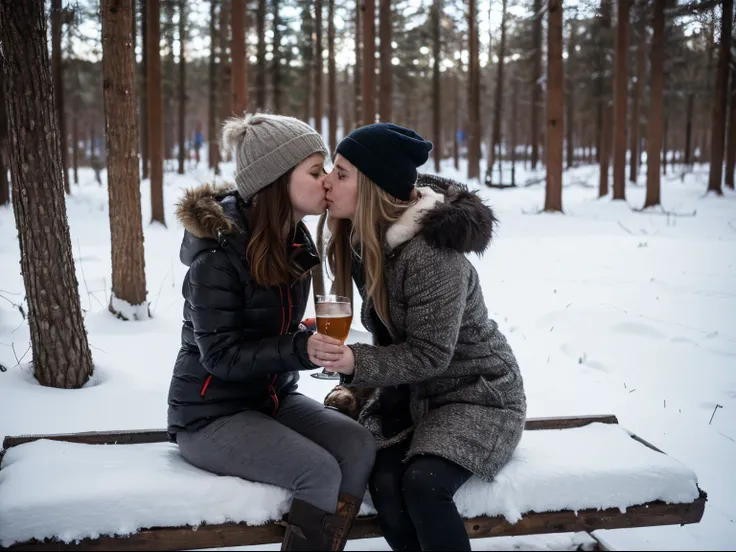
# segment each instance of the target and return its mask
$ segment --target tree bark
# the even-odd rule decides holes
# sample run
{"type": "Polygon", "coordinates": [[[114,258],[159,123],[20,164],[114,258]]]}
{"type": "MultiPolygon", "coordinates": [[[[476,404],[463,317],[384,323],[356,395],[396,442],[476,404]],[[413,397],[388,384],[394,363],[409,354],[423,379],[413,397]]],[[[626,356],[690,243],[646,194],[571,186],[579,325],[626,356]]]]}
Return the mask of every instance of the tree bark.
{"type": "Polygon", "coordinates": [[[453,136],[453,157],[454,167],[456,171],[460,171],[459,160],[459,142],[458,138],[459,124],[459,116],[460,110],[459,106],[460,98],[459,88],[460,90],[459,78],[457,69],[453,69],[453,124],[451,128],[453,136]]]}
{"type": "Polygon", "coordinates": [[[392,119],[392,106],[393,70],[392,59],[393,51],[392,44],[391,13],[392,9],[392,0],[380,0],[379,9],[380,60],[380,80],[379,113],[380,120],[384,122],[390,122],[392,119]]]}
{"type": "Polygon", "coordinates": [[[692,157],[692,127],[694,106],[695,94],[692,92],[688,94],[686,108],[686,119],[685,142],[684,162],[686,166],[691,166],[693,162],[692,157]]]}
{"type": "Polygon", "coordinates": [[[639,42],[637,47],[636,66],[636,80],[632,92],[632,106],[631,125],[630,148],[631,153],[630,158],[630,173],[629,180],[636,184],[638,180],[639,160],[640,120],[640,103],[644,84],[646,60],[646,50],[647,38],[646,27],[640,25],[639,30],[639,42]]]}
{"type": "Polygon", "coordinates": [[[441,113],[442,115],[441,100],[440,64],[441,60],[441,29],[440,24],[441,8],[441,0],[434,0],[431,8],[432,28],[433,50],[433,138],[434,146],[433,155],[435,172],[439,173],[443,147],[442,140],[441,113]]]}
{"type": "Polygon", "coordinates": [[[727,146],[726,153],[725,182],[727,188],[734,189],[734,171],[736,167],[736,72],[732,71],[731,74],[729,95],[728,102],[729,105],[727,146]]]}
{"type": "Polygon", "coordinates": [[[266,107],[266,46],[265,29],[266,7],[266,0],[258,0],[256,14],[256,28],[258,44],[257,47],[257,62],[256,87],[256,103],[255,108],[263,111],[266,107]]]}
{"type": "Polygon", "coordinates": [[[539,128],[540,86],[539,82],[542,75],[542,16],[541,14],[543,5],[541,0],[534,0],[533,10],[534,8],[533,39],[533,70],[531,86],[532,90],[531,121],[531,166],[532,170],[536,170],[539,157],[539,128]]]}
{"type": "Polygon", "coordinates": [[[516,174],[516,160],[517,154],[516,150],[517,144],[518,108],[519,100],[519,88],[518,79],[514,77],[512,80],[512,102],[511,125],[510,147],[511,173],[511,186],[516,186],[515,176],[516,174]]]}
{"type": "Polygon", "coordinates": [[[568,70],[567,83],[568,91],[566,99],[566,105],[567,111],[565,123],[566,132],[567,136],[566,140],[567,156],[567,169],[572,168],[574,164],[574,139],[575,119],[574,115],[575,111],[575,89],[576,79],[574,76],[577,71],[576,61],[577,31],[577,21],[573,18],[570,22],[570,36],[568,44],[568,55],[567,64],[568,70]]]}
{"type": "Polygon", "coordinates": [[[629,49],[629,21],[631,0],[618,0],[618,11],[616,41],[616,56],[614,114],[614,140],[613,193],[613,200],[625,200],[626,168],[626,161],[627,143],[626,139],[627,121],[628,84],[629,78],[628,71],[629,49]]]}
{"type": "MultiPolygon", "coordinates": [[[[207,129],[208,137],[208,164],[210,169],[214,169],[218,175],[219,161],[219,151],[217,135],[217,118],[218,108],[217,101],[218,81],[219,83],[218,67],[216,61],[216,49],[217,35],[216,18],[217,0],[210,0],[210,44],[209,67],[209,85],[208,108],[208,125],[207,129]]],[[[223,55],[221,51],[221,64],[223,55]]]]}
{"type": "Polygon", "coordinates": [[[231,45],[231,26],[229,22],[230,7],[229,0],[220,0],[218,37],[219,51],[219,64],[216,69],[221,83],[220,87],[216,92],[216,104],[219,108],[219,121],[215,115],[216,122],[215,133],[217,156],[217,163],[215,167],[215,176],[220,174],[219,162],[223,161],[230,162],[232,152],[220,150],[219,143],[218,121],[221,122],[233,115],[232,76],[232,63],[228,51],[228,45],[231,45]]]}
{"type": "Polygon", "coordinates": [[[563,125],[564,99],[563,36],[563,25],[562,0],[548,0],[548,43],[547,102],[546,148],[547,168],[545,204],[544,211],[562,212],[562,173],[564,129],[563,125]]]}
{"type": "Polygon", "coordinates": [[[186,0],[180,0],[179,11],[179,33],[180,45],[179,68],[179,122],[178,126],[179,136],[178,174],[184,175],[185,171],[185,162],[187,157],[186,138],[186,107],[187,103],[186,72],[186,62],[185,58],[186,46],[186,26],[187,22],[186,7],[186,0]]]}
{"type": "Polygon", "coordinates": [[[335,150],[337,146],[338,101],[337,94],[337,78],[335,58],[335,27],[334,23],[335,11],[335,0],[328,0],[328,143],[331,150],[335,150]]]}
{"type": "Polygon", "coordinates": [[[728,94],[728,84],[732,22],[733,0],[723,0],[722,5],[721,31],[716,82],[712,111],[710,171],[709,176],[708,191],[722,195],[722,182],[725,133],[725,121],[727,112],[728,94]]]}
{"type": "Polygon", "coordinates": [[[0,207],[10,203],[10,186],[7,175],[8,155],[8,139],[7,116],[5,97],[4,72],[0,64],[0,207]]]}
{"type": "Polygon", "coordinates": [[[361,14],[363,9],[360,5],[360,0],[356,0],[355,19],[355,64],[353,69],[354,93],[354,109],[355,129],[363,125],[362,110],[362,50],[361,43],[362,35],[361,14]]]}
{"type": "Polygon", "coordinates": [[[272,70],[273,104],[274,112],[278,114],[282,113],[282,95],[281,70],[281,32],[280,27],[281,25],[279,0],[273,0],[273,49],[272,70]]]}
{"type": "Polygon", "coordinates": [[[104,87],[110,227],[111,231],[112,275],[112,293],[109,305],[109,311],[125,321],[132,314],[134,319],[148,318],[142,223],[140,186],[136,150],[137,134],[136,103],[135,96],[130,92],[134,89],[134,63],[135,55],[130,34],[133,11],[131,0],[102,0],[101,7],[104,87]],[[129,313],[121,311],[121,300],[133,307],[129,313]]]}
{"type": "Polygon", "coordinates": [[[363,50],[362,97],[362,120],[364,126],[375,122],[375,116],[376,112],[375,105],[375,0],[363,0],[363,50]]]}
{"type": "Polygon", "coordinates": [[[232,113],[237,116],[243,116],[248,106],[248,94],[247,73],[248,69],[246,55],[246,0],[231,0],[231,19],[232,37],[231,54],[232,62],[230,75],[231,79],[232,113]]]}
{"type": "Polygon", "coordinates": [[[149,0],[140,0],[141,18],[141,32],[142,60],[140,76],[141,127],[140,132],[141,163],[142,167],[141,175],[143,179],[149,178],[149,167],[150,157],[149,153],[148,102],[148,89],[147,85],[148,63],[148,24],[147,26],[148,13],[147,4],[149,0]]]}
{"type": "Polygon", "coordinates": [[[669,112],[667,107],[666,102],[663,108],[664,129],[663,127],[663,141],[661,154],[662,156],[662,174],[666,176],[667,175],[668,159],[668,142],[669,120],[669,112]]]}
{"type": "Polygon", "coordinates": [[[604,36],[604,44],[600,52],[600,64],[598,81],[599,93],[599,117],[601,121],[601,133],[598,140],[598,153],[600,166],[599,181],[599,197],[605,197],[609,191],[609,170],[611,153],[612,131],[612,110],[609,104],[609,89],[606,83],[605,72],[607,68],[606,53],[607,37],[611,27],[611,0],[601,0],[601,25],[604,36]]]}
{"type": "Polygon", "coordinates": [[[57,117],[60,139],[64,185],[65,190],[67,194],[71,193],[68,170],[68,155],[66,129],[63,76],[63,57],[61,48],[62,28],[62,4],[61,0],[51,0],[51,17],[52,67],[53,83],[55,98],[55,106],[57,117]]]}
{"type": "Polygon", "coordinates": [[[53,87],[46,38],[46,23],[43,0],[25,0],[21,2],[2,0],[0,4],[0,43],[4,46],[0,62],[3,66],[10,142],[10,162],[13,185],[13,210],[19,237],[21,268],[27,300],[34,374],[41,385],[62,388],[81,388],[93,373],[92,359],[83,321],[65,206],[62,156],[57,113],[53,99],[53,87]]]}
{"type": "Polygon", "coordinates": [[[150,161],[152,222],[159,222],[165,226],[163,195],[163,118],[161,59],[160,50],[160,0],[147,0],[148,27],[147,32],[148,67],[147,84],[149,146],[150,161]]]}
{"type": "MultiPolygon", "coordinates": [[[[505,61],[506,37],[507,0],[502,0],[501,36],[500,41],[497,66],[496,89],[494,101],[494,109],[492,137],[489,150],[489,158],[486,176],[486,184],[492,185],[492,173],[496,158],[497,151],[501,146],[501,121],[503,109],[504,71],[505,61]]],[[[501,166],[498,171],[501,173],[501,166]]]]}
{"type": "Polygon", "coordinates": [[[469,48],[468,81],[468,100],[469,104],[468,117],[468,179],[480,179],[480,173],[481,138],[480,105],[479,42],[477,19],[477,0],[468,0],[468,34],[469,48]]]}
{"type": "Polygon", "coordinates": [[[314,60],[314,68],[313,72],[314,84],[314,107],[313,105],[314,126],[315,130],[321,135],[323,130],[322,124],[323,114],[323,96],[322,87],[324,62],[323,61],[322,19],[322,13],[323,5],[322,0],[315,0],[315,14],[314,27],[315,31],[314,60]]]}
{"type": "Polygon", "coordinates": [[[660,204],[660,154],[662,146],[663,116],[664,65],[665,45],[664,37],[666,0],[655,0],[652,26],[653,30],[650,67],[650,98],[647,131],[647,190],[644,208],[646,208],[660,204]]]}
{"type": "Polygon", "coordinates": [[[308,123],[312,116],[312,78],[314,55],[313,22],[310,8],[311,0],[305,0],[302,12],[302,31],[306,40],[303,46],[302,53],[303,64],[302,77],[302,84],[304,92],[303,113],[302,119],[308,123]]]}

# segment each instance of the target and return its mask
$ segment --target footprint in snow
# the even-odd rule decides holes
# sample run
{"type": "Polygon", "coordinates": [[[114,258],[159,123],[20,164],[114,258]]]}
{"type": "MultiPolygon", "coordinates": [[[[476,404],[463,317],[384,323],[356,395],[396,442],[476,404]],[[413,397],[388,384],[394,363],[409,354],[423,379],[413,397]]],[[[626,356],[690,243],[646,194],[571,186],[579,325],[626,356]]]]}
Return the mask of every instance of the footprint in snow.
{"type": "Polygon", "coordinates": [[[656,339],[664,339],[666,336],[661,332],[652,326],[646,324],[630,322],[622,322],[614,325],[611,329],[615,332],[620,334],[624,334],[655,338],[656,339]]]}

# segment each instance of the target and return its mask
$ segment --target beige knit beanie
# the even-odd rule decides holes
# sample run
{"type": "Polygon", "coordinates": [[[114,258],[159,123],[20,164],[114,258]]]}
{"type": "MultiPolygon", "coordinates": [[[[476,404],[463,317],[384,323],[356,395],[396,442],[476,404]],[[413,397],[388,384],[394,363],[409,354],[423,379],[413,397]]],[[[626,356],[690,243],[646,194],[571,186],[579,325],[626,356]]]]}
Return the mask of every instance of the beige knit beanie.
{"type": "Polygon", "coordinates": [[[223,148],[232,151],[236,161],[236,171],[235,180],[239,193],[244,200],[248,201],[257,193],[314,153],[323,153],[327,159],[329,153],[321,136],[307,124],[295,118],[284,116],[256,113],[228,119],[223,126],[222,136],[223,148]]]}

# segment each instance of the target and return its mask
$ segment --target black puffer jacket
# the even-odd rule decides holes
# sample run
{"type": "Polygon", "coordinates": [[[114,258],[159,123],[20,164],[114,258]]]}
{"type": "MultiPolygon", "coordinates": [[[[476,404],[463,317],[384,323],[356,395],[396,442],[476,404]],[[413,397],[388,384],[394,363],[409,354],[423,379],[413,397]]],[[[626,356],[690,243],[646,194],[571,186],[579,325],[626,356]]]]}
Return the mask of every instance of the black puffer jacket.
{"type": "Polygon", "coordinates": [[[176,360],[168,398],[168,432],[173,440],[179,430],[197,430],[216,418],[249,409],[256,409],[268,414],[274,414],[282,397],[296,390],[300,370],[317,368],[307,359],[306,342],[311,332],[299,329],[308,299],[311,281],[309,270],[318,264],[317,252],[306,227],[301,222],[284,246],[295,252],[295,260],[304,275],[289,286],[263,288],[255,283],[245,260],[245,253],[249,237],[247,225],[247,207],[234,190],[204,186],[187,192],[176,213],[185,228],[179,259],[189,268],[183,283],[184,306],[181,349],[176,360]]]}

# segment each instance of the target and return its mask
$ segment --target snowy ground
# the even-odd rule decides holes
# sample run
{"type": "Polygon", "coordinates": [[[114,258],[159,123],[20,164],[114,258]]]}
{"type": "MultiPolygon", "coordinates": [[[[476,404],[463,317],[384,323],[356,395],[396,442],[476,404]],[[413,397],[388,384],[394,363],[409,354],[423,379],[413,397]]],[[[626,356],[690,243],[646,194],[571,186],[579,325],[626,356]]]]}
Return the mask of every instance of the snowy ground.
{"type": "MultiPolygon", "coordinates": [[[[700,166],[681,180],[678,174],[663,178],[663,204],[673,216],[657,211],[642,213],[632,211],[643,204],[644,187],[628,185],[626,204],[597,199],[597,167],[583,167],[565,172],[564,215],[536,214],[544,200],[542,184],[513,190],[481,190],[502,221],[492,248],[483,258],[471,257],[480,272],[487,305],[514,347],[525,379],[530,416],[614,413],[622,424],[693,469],[709,498],[703,521],[695,526],[609,531],[602,536],[616,548],[659,549],[736,549],[736,291],[736,195],[727,191],[724,198],[705,197],[707,169],[700,166]]],[[[148,182],[142,183],[147,283],[154,318],[144,322],[122,322],[109,315],[110,255],[107,189],[96,184],[91,170],[80,169],[81,186],[75,187],[67,206],[82,303],[96,367],[95,379],[83,390],[67,391],[42,388],[34,382],[26,364],[30,359],[28,328],[14,304],[24,299],[16,232],[11,208],[0,208],[0,361],[8,370],[0,373],[0,438],[14,434],[163,427],[166,420],[166,396],[172,367],[179,346],[182,298],[179,289],[186,269],[177,261],[182,229],[173,217],[174,205],[183,188],[208,180],[207,172],[202,168],[184,176],[166,172],[165,202],[168,228],[151,226],[148,182]]],[[[548,536],[473,542],[476,549],[526,548],[543,549],[574,548],[580,537],[548,536]]],[[[331,384],[303,376],[301,390],[321,401],[331,384]]],[[[353,542],[348,548],[387,549],[384,540],[353,542]]],[[[539,175],[521,172],[520,183],[539,175]]],[[[448,163],[442,172],[460,178],[448,163]]]]}

